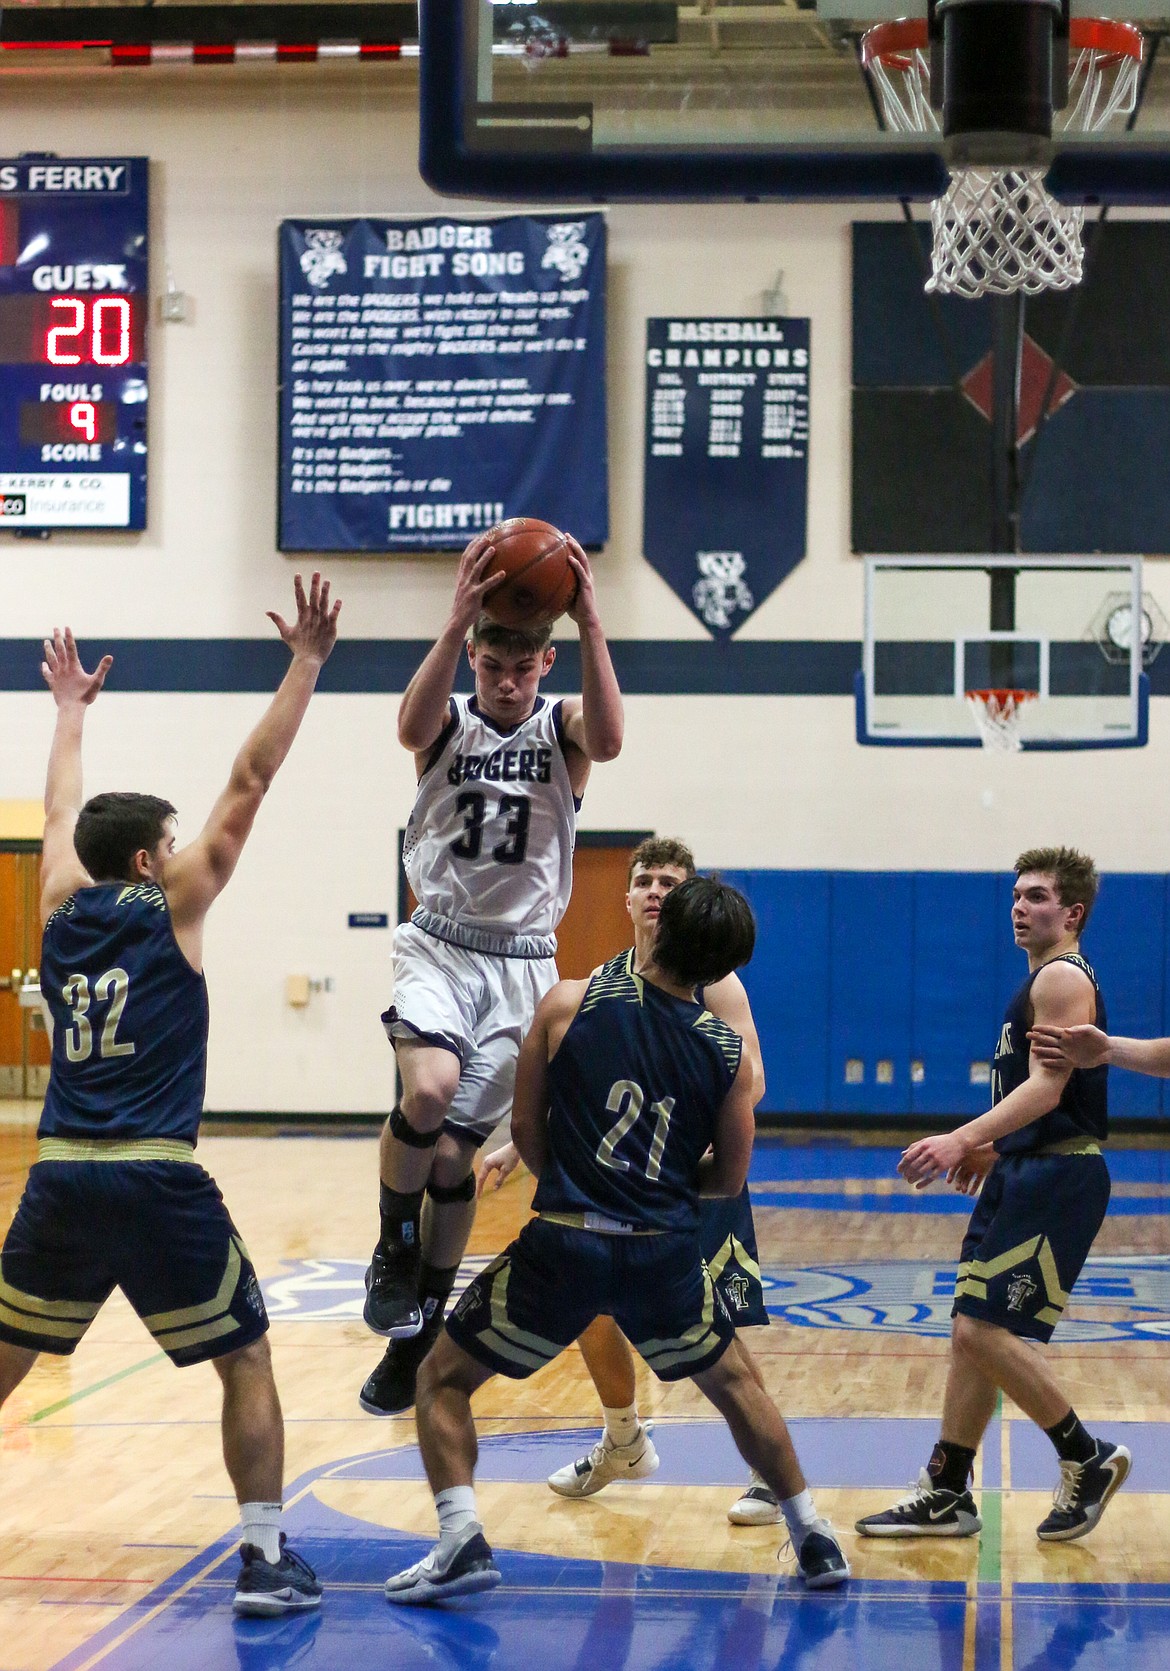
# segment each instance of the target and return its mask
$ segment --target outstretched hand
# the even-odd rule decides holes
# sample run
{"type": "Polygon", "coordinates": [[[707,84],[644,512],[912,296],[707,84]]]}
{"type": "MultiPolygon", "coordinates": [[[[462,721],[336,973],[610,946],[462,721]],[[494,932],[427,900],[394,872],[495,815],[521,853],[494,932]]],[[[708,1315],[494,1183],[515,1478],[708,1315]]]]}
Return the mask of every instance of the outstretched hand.
{"type": "Polygon", "coordinates": [[[1080,1024],[1070,1027],[1035,1025],[1028,1034],[1032,1054],[1044,1066],[1056,1069],[1078,1068],[1085,1069],[1109,1062],[1110,1044],[1109,1036],[1091,1024],[1080,1024]]]}
{"type": "Polygon", "coordinates": [[[519,1164],[519,1155],[514,1144],[510,1141],[483,1158],[481,1169],[478,1176],[476,1194],[478,1200],[486,1190],[497,1190],[516,1169],[519,1164]]]}
{"type": "Polygon", "coordinates": [[[113,656],[106,654],[93,673],[87,672],[81,664],[72,629],[67,626],[63,631],[54,627],[52,638],[43,640],[44,658],[41,665],[42,675],[59,707],[72,703],[89,706],[102,690],[107,673],[113,665],[113,656]]]}
{"type": "Polygon", "coordinates": [[[294,581],[297,621],[291,625],[275,611],[266,612],[295,658],[323,663],[332,651],[337,635],[337,621],[341,607],[340,598],[330,607],[330,582],[322,580],[319,572],[313,572],[307,597],[300,576],[296,575],[294,581]]]}

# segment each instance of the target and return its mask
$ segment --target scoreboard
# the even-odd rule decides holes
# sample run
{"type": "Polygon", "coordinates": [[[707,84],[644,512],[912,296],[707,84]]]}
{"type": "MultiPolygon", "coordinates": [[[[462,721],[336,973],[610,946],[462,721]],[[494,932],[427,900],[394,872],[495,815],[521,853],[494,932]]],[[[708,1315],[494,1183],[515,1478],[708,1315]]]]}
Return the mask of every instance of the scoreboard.
{"type": "Polygon", "coordinates": [[[148,303],[148,160],[144,157],[81,159],[28,155],[0,162],[0,529],[143,529],[146,515],[147,413],[146,319],[148,303]]]}

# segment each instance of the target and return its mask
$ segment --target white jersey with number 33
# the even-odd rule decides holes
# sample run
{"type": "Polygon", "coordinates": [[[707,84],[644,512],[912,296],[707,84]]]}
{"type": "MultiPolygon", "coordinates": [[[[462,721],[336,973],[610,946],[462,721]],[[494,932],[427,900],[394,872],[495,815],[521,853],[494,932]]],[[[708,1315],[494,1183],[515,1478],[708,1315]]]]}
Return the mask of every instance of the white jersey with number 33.
{"type": "Polygon", "coordinates": [[[403,857],[407,875],[423,912],[468,929],[503,938],[553,935],[570,898],[577,808],[568,772],[560,703],[539,696],[530,718],[510,729],[498,726],[480,712],[474,698],[453,697],[450,717],[426,761],[405,836],[403,857]]]}

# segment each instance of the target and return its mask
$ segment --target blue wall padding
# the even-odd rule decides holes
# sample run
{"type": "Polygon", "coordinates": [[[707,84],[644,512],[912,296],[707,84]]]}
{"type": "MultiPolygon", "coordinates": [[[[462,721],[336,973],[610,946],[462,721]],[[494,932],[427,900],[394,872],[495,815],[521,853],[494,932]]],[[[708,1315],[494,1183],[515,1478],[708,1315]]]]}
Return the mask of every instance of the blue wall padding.
{"type": "MultiPolygon", "coordinates": [[[[986,1075],[1007,1001],[1026,976],[1026,961],[1013,943],[1010,920],[1012,877],[993,873],[740,870],[721,873],[749,896],[760,925],[755,957],[743,974],[760,1034],[768,1083],[760,1113],[823,1113],[889,1118],[909,1114],[971,1118],[990,1104],[986,1075]],[[922,1064],[916,1083],[910,1069],[922,1064]]],[[[1136,1036],[1170,1035],[1170,953],[1166,936],[1170,879],[1163,874],[1107,874],[1082,949],[1098,973],[1113,1032],[1136,1036]]],[[[1115,1070],[1110,1074],[1110,1108],[1113,1116],[1156,1118],[1170,1113],[1170,1081],[1164,1103],[1162,1081],[1115,1070]]]]}

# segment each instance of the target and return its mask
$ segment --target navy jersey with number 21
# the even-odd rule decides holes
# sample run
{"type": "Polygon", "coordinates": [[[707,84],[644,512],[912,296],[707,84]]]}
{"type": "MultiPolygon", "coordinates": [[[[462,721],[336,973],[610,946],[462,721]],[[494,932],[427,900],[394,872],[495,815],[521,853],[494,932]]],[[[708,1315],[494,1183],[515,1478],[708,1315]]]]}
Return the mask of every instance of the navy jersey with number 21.
{"type": "Polygon", "coordinates": [[[580,1007],[549,1065],[549,1150],[533,1203],[537,1212],[597,1214],[643,1230],[684,1230],[698,1226],[697,1166],[712,1140],[716,1116],[735,1078],[743,1049],[740,1036],[698,1004],[673,997],[634,973],[632,949],[605,964],[591,979],[580,1007]]]}

